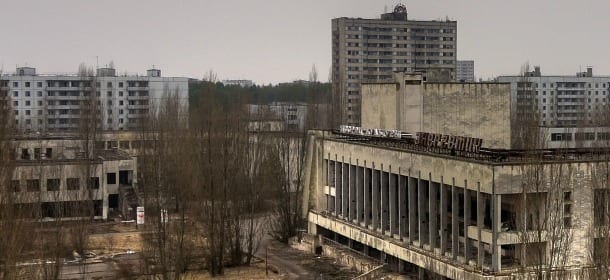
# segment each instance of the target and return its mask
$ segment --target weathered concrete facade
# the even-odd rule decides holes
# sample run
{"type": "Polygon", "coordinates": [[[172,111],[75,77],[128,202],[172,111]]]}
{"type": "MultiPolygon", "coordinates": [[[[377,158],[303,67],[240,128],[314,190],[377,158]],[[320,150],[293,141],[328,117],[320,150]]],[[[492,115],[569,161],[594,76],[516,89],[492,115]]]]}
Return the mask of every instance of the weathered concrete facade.
{"type": "Polygon", "coordinates": [[[451,155],[437,150],[423,150],[413,146],[390,143],[386,146],[370,144],[361,138],[345,139],[326,132],[317,132],[312,135],[309,151],[312,155],[308,162],[309,191],[306,195],[309,199],[309,232],[345,241],[345,245],[363,250],[370,255],[375,254],[386,262],[397,262],[399,271],[409,265],[414,265],[433,275],[439,275],[453,279],[507,279],[543,266],[557,270],[569,267],[574,270],[593,265],[596,255],[594,245],[603,237],[599,232],[608,222],[595,216],[593,197],[604,191],[608,183],[599,179],[605,177],[610,156],[585,157],[560,155],[540,161],[526,157],[482,159],[451,155]],[[550,254],[559,254],[562,261],[549,263],[550,254]],[[558,244],[563,244],[564,253],[557,253],[558,244]]]}
{"type": "Polygon", "coordinates": [[[511,148],[511,115],[510,86],[506,83],[425,83],[422,74],[395,73],[395,82],[362,84],[362,126],[369,128],[396,129],[410,133],[425,132],[472,137],[484,139],[482,146],[492,148],[511,148]]]}
{"type": "Polygon", "coordinates": [[[82,217],[89,207],[94,211],[93,216],[98,219],[108,219],[111,210],[118,214],[120,206],[123,202],[119,195],[122,188],[133,188],[137,180],[137,162],[136,158],[117,148],[107,148],[95,149],[93,140],[90,144],[92,158],[87,160],[83,140],[66,136],[58,137],[41,136],[36,139],[29,138],[19,139],[14,142],[16,158],[16,162],[11,184],[13,203],[24,207],[33,213],[34,217],[52,219],[59,217],[67,219],[82,217]]]}

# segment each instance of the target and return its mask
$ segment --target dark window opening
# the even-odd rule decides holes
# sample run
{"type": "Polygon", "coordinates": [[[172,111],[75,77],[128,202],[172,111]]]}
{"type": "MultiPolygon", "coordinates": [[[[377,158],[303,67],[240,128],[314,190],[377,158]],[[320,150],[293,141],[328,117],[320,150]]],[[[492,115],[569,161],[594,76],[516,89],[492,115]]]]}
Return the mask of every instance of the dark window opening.
{"type": "Polygon", "coordinates": [[[131,172],[129,171],[119,171],[119,184],[124,185],[131,185],[131,172]]]}
{"type": "Polygon", "coordinates": [[[30,158],[29,150],[27,149],[22,149],[21,154],[21,159],[25,160],[29,160],[30,158]]]}
{"type": "Polygon", "coordinates": [[[47,191],[59,191],[60,189],[60,179],[47,179],[47,191]]]}
{"type": "Polygon", "coordinates": [[[40,181],[36,179],[34,180],[27,180],[26,183],[26,188],[28,192],[35,192],[40,191],[40,181]]]}
{"type": "Polygon", "coordinates": [[[107,173],[106,183],[109,184],[116,184],[116,173],[107,173]]]}
{"type": "Polygon", "coordinates": [[[90,177],[88,181],[88,187],[91,189],[99,189],[100,186],[99,177],[90,177]]]}
{"type": "Polygon", "coordinates": [[[108,207],[111,208],[115,209],[119,207],[119,195],[117,194],[110,194],[108,197],[108,207]]]}
{"type": "Polygon", "coordinates": [[[79,178],[68,178],[66,182],[68,191],[69,190],[78,190],[80,189],[80,185],[79,178]]]}
{"type": "Polygon", "coordinates": [[[12,192],[20,192],[20,181],[18,180],[12,180],[11,183],[10,187],[12,192]]]}

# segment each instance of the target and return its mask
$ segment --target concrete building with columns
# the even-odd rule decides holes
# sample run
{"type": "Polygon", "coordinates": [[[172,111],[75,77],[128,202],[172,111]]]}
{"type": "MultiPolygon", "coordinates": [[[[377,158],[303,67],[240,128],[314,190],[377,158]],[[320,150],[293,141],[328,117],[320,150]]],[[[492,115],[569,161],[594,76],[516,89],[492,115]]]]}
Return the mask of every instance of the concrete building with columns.
{"type": "Polygon", "coordinates": [[[420,277],[440,277],[444,279],[511,279],[541,270],[582,275],[585,267],[593,267],[608,255],[600,248],[608,248],[609,239],[602,229],[608,227],[608,184],[599,178],[606,178],[610,155],[609,150],[585,151],[574,149],[555,149],[539,154],[507,149],[482,150],[478,152],[462,152],[440,147],[429,147],[408,141],[342,134],[328,131],[310,131],[307,169],[308,187],[304,197],[308,198],[309,210],[307,216],[309,233],[332,239],[364,254],[381,259],[395,271],[419,273],[420,277]]]}

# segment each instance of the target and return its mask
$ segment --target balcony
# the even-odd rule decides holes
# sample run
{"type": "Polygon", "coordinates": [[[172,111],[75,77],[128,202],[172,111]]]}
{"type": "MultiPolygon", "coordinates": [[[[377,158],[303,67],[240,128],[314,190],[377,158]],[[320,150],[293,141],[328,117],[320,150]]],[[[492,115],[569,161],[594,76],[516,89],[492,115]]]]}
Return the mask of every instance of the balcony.
{"type": "Polygon", "coordinates": [[[74,91],[89,90],[92,88],[88,87],[75,87],[57,86],[46,86],[43,88],[47,91],[74,91]]]}
{"type": "Polygon", "coordinates": [[[128,98],[126,99],[131,100],[146,100],[150,98],[150,96],[148,95],[142,96],[138,95],[130,96],[132,95],[126,97],[128,98]]]}
{"type": "Polygon", "coordinates": [[[129,91],[134,91],[149,90],[149,87],[147,86],[128,86],[127,89],[129,91]]]}
{"type": "Polygon", "coordinates": [[[149,105],[148,104],[144,105],[140,104],[135,104],[137,105],[127,105],[127,108],[130,109],[148,109],[149,107],[149,105]]]}

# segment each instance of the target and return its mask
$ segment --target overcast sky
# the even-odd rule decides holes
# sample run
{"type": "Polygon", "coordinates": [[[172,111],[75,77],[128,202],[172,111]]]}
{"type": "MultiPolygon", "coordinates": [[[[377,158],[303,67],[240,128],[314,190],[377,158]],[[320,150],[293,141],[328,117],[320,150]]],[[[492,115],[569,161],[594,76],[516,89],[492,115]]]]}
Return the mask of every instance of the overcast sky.
{"type": "MultiPolygon", "coordinates": [[[[216,72],[220,79],[251,79],[258,83],[274,83],[306,78],[313,64],[317,66],[320,79],[327,80],[331,59],[331,19],[337,17],[377,18],[387,5],[389,11],[399,0],[261,0],[121,1],[114,0],[94,1],[73,0],[35,1],[12,1],[0,0],[0,62],[4,72],[13,72],[16,65],[36,66],[38,73],[75,72],[81,61],[95,67],[97,56],[101,66],[113,60],[118,72],[143,73],[153,65],[161,69],[164,76],[182,76],[200,78],[210,69],[216,72]]],[[[475,59],[475,75],[485,78],[506,74],[518,74],[522,64],[541,65],[543,74],[573,74],[588,65],[594,66],[594,74],[610,75],[610,0],[515,0],[507,1],[485,0],[404,0],[411,19],[431,20],[448,17],[458,22],[458,59],[475,59]]]]}

